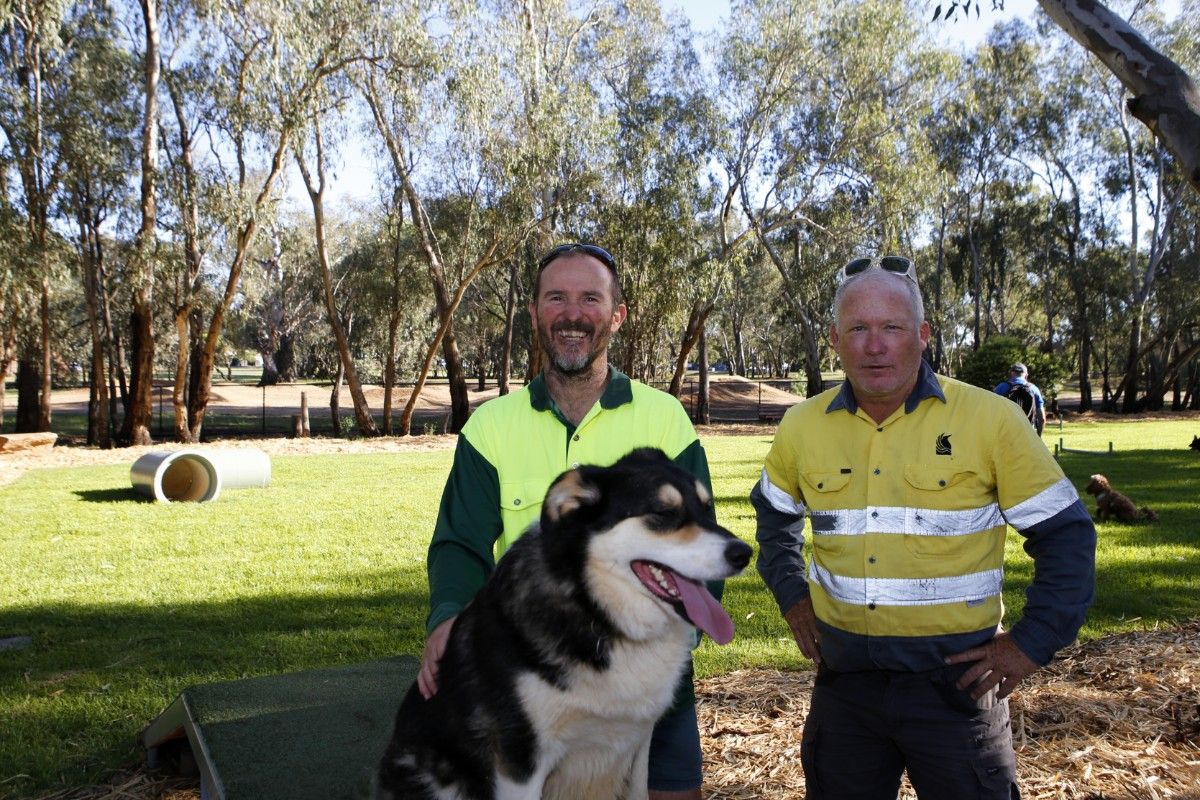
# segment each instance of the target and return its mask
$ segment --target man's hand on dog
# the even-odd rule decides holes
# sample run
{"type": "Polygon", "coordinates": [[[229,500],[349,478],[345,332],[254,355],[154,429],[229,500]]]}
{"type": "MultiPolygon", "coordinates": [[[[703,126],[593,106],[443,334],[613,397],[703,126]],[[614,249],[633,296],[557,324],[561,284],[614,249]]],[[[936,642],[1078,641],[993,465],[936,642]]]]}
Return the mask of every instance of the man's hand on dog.
{"type": "Polygon", "coordinates": [[[1011,693],[1019,682],[1037,670],[1039,666],[1022,652],[1008,633],[1004,632],[997,635],[985,645],[945,658],[947,664],[976,663],[967,670],[956,683],[957,688],[964,690],[971,686],[971,696],[978,700],[994,687],[999,686],[997,699],[1003,699],[1011,693]]]}
{"type": "Polygon", "coordinates": [[[418,689],[423,697],[428,701],[437,691],[437,684],[438,666],[446,647],[452,627],[456,617],[451,617],[438,625],[428,636],[424,648],[417,680],[418,689]]]}
{"type": "Polygon", "coordinates": [[[821,662],[818,630],[811,597],[807,597],[795,604],[784,613],[784,617],[788,624],[796,642],[803,655],[818,664],[821,662]]]}

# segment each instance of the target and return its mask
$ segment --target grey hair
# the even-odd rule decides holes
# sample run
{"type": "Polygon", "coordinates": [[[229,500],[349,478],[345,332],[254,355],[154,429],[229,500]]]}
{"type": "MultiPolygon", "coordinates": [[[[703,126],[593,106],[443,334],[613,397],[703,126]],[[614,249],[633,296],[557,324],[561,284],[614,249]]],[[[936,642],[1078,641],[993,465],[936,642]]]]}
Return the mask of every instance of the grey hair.
{"type": "Polygon", "coordinates": [[[836,290],[834,300],[834,326],[840,330],[840,321],[841,309],[845,293],[850,286],[868,279],[888,281],[895,285],[903,286],[907,295],[918,326],[925,321],[925,315],[923,301],[920,290],[916,282],[906,276],[879,269],[869,269],[863,272],[851,276],[841,283],[836,290]]]}

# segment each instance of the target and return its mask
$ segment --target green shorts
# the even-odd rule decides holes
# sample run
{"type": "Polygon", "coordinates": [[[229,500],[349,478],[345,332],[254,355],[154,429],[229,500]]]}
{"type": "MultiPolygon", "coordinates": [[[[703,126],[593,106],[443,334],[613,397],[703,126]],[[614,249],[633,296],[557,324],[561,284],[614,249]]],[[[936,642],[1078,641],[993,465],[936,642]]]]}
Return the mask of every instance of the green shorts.
{"type": "Polygon", "coordinates": [[[676,691],[674,703],[655,726],[651,742],[649,758],[649,789],[659,791],[684,791],[702,788],[702,756],[695,702],[692,667],[690,662],[676,691]]]}

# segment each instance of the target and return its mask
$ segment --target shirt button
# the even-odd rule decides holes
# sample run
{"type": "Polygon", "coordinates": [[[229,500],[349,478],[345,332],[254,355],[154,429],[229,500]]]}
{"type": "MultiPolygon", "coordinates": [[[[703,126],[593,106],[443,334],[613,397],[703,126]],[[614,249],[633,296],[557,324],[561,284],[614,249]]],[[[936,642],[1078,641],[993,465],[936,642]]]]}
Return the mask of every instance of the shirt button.
{"type": "Polygon", "coordinates": [[[518,506],[522,503],[521,502],[520,498],[515,498],[513,502],[514,506],[518,506]]]}
{"type": "Polygon", "coordinates": [[[940,486],[944,487],[946,484],[945,480],[939,480],[939,486],[940,486]]]}
{"type": "Polygon", "coordinates": [[[882,471],[878,468],[874,469],[874,475],[879,475],[881,472],[882,471]]]}
{"type": "Polygon", "coordinates": [[[870,602],[868,606],[869,610],[874,610],[876,609],[876,605],[874,602],[870,602]]]}
{"type": "Polygon", "coordinates": [[[871,515],[873,518],[877,518],[879,515],[877,511],[873,511],[872,513],[871,511],[871,515]]]}
{"type": "Polygon", "coordinates": [[[573,438],[574,441],[579,441],[581,437],[580,436],[579,434],[575,434],[573,438]]]}
{"type": "Polygon", "coordinates": [[[818,490],[819,489],[823,488],[823,483],[818,483],[817,486],[818,490]]]}
{"type": "Polygon", "coordinates": [[[576,469],[580,467],[580,462],[576,462],[571,465],[571,469],[576,469]]]}
{"type": "Polygon", "coordinates": [[[874,564],[876,563],[876,557],[871,555],[868,559],[869,563],[874,564]]]}

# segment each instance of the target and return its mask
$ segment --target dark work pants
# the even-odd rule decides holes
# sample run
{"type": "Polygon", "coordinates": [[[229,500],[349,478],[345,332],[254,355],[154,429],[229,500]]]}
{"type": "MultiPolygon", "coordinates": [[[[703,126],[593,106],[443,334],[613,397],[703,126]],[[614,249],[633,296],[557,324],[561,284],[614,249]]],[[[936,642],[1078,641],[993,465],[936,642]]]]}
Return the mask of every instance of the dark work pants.
{"type": "Polygon", "coordinates": [[[961,665],[919,673],[880,671],[837,673],[820,667],[803,735],[802,754],[807,800],[896,800],[904,770],[921,800],[1019,800],[1007,700],[995,701],[995,689],[977,702],[953,684],[968,667],[961,665]]]}

